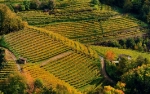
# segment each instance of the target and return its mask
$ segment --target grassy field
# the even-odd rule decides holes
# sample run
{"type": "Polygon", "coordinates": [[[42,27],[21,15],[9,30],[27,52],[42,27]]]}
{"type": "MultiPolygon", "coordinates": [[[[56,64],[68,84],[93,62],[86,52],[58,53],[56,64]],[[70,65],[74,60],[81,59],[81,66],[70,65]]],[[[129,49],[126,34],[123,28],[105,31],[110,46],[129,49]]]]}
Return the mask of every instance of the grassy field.
{"type": "Polygon", "coordinates": [[[121,49],[110,47],[94,46],[91,46],[91,48],[97,51],[99,51],[97,52],[103,55],[105,55],[107,51],[113,51],[115,53],[116,57],[120,55],[120,54],[124,54],[129,55],[134,59],[135,59],[139,56],[143,56],[145,58],[149,59],[150,55],[149,53],[144,53],[132,50],[125,49],[121,49]]]}

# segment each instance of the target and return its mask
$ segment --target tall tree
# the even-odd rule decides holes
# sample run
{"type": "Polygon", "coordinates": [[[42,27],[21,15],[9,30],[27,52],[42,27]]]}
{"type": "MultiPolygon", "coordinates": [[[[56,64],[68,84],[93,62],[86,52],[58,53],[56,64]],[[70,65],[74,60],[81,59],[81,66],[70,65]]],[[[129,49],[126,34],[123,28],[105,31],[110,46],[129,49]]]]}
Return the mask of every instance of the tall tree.
{"type": "Polygon", "coordinates": [[[7,64],[4,57],[5,55],[5,50],[1,48],[0,51],[0,69],[1,69],[7,64]]]}
{"type": "Polygon", "coordinates": [[[123,9],[127,12],[131,11],[131,10],[133,6],[130,0],[125,0],[123,7],[123,9]]]}
{"type": "Polygon", "coordinates": [[[149,64],[147,65],[143,65],[140,67],[138,67],[129,71],[130,72],[126,72],[122,77],[122,82],[125,82],[126,84],[126,94],[150,94],[150,79],[149,81],[150,77],[150,66],[149,64]]]}

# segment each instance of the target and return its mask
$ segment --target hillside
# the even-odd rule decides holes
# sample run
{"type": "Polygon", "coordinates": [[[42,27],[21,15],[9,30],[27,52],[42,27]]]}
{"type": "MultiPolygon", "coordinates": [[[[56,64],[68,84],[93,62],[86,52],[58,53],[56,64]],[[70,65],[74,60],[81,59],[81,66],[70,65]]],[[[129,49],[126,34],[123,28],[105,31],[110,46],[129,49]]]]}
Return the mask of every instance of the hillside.
{"type": "Polygon", "coordinates": [[[0,84],[1,82],[0,86],[0,88],[2,84],[3,86],[2,82],[8,78],[10,74],[12,74],[16,72],[17,72],[17,67],[13,58],[11,54],[10,52],[9,54],[9,51],[5,49],[0,47],[1,52],[3,49],[4,53],[4,57],[6,61],[4,62],[5,64],[3,68],[0,68],[0,84]]]}
{"type": "MultiPolygon", "coordinates": [[[[7,44],[9,49],[18,57],[22,57],[27,58],[27,61],[30,62],[36,63],[36,65],[38,69],[46,72],[47,73],[48,72],[61,80],[65,81],[66,82],[77,89],[83,88],[80,90],[82,91],[86,90],[82,87],[89,86],[90,86],[91,82],[96,79],[100,77],[99,71],[100,69],[100,65],[99,67],[97,66],[100,61],[98,60],[98,56],[96,52],[90,48],[79,43],[74,41],[72,41],[62,36],[43,29],[38,28],[30,26],[27,26],[26,28],[17,32],[15,32],[8,34],[4,36],[4,40],[7,44]],[[54,59],[53,61],[48,61],[45,65],[45,61],[59,55],[71,51],[71,54],[68,54],[59,58],[54,59]],[[38,63],[35,62],[40,62],[38,63]]],[[[28,69],[28,67],[24,67],[26,71],[27,69],[31,75],[32,77],[32,74],[34,78],[36,78],[32,72],[30,72],[34,70],[28,69]]],[[[27,64],[30,68],[30,63],[29,65],[27,64]]],[[[42,78],[42,80],[44,80],[45,81],[46,80],[42,78]]]]}
{"type": "MultiPolygon", "coordinates": [[[[107,5],[101,0],[10,0],[0,0],[0,46],[5,48],[5,55],[0,51],[0,94],[4,92],[4,94],[22,94],[26,93],[31,94],[102,94],[130,94],[130,92],[149,92],[149,81],[150,75],[148,74],[150,70],[148,67],[150,63],[149,60],[150,43],[149,32],[149,24],[138,19],[134,14],[120,11],[118,7],[107,5]],[[97,46],[102,44],[103,46],[97,46]],[[102,47],[104,46],[108,46],[110,47],[102,47]],[[113,47],[119,47],[117,48],[111,48],[113,47]],[[124,49],[118,49],[120,48],[126,48],[124,49]],[[140,73],[138,69],[140,69],[140,73]],[[133,50],[126,50],[131,49],[133,50]]],[[[136,6],[137,1],[133,0],[132,3],[136,6]]],[[[112,0],[106,0],[112,2],[112,0]]],[[[150,93],[142,93],[146,94],[150,93]]]]}
{"type": "Polygon", "coordinates": [[[93,5],[90,1],[90,0],[85,1],[81,1],[75,0],[77,1],[65,1],[60,2],[56,1],[56,7],[54,13],[50,13],[41,11],[25,11],[16,13],[31,25],[38,26],[51,31],[62,35],[70,39],[86,44],[98,44],[105,41],[122,39],[120,38],[125,37],[123,38],[137,37],[137,36],[141,37],[146,34],[148,30],[147,27],[148,25],[145,23],[127,14],[121,14],[114,10],[109,6],[101,4],[97,5],[93,5]],[[62,6],[65,2],[66,6],[62,6]]]}

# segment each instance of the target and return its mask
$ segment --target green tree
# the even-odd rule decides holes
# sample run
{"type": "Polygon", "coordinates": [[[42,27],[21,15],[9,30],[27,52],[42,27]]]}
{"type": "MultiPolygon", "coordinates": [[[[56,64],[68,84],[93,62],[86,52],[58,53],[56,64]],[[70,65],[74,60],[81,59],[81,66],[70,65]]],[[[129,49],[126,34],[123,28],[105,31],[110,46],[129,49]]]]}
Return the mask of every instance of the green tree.
{"type": "Polygon", "coordinates": [[[0,30],[2,29],[3,19],[3,15],[1,10],[0,12],[0,30]]]}
{"type": "Polygon", "coordinates": [[[5,84],[2,89],[4,89],[2,91],[6,94],[25,94],[26,92],[27,87],[25,79],[20,75],[18,74],[20,73],[18,73],[10,75],[6,81],[5,82],[6,86],[5,84]]]}
{"type": "Polygon", "coordinates": [[[42,93],[43,94],[56,94],[56,91],[52,89],[54,88],[50,87],[51,88],[44,87],[42,93]]]}
{"type": "Polygon", "coordinates": [[[36,89],[40,89],[43,88],[43,83],[41,79],[36,79],[34,83],[34,92],[36,92],[36,89]]]}
{"type": "Polygon", "coordinates": [[[131,2],[131,0],[125,0],[123,7],[123,9],[127,12],[131,11],[131,10],[133,6],[131,2]]]}
{"type": "Polygon", "coordinates": [[[2,22],[0,23],[2,23],[0,31],[0,34],[4,34],[19,30],[24,28],[24,23],[21,18],[11,11],[6,5],[2,4],[0,4],[0,14],[3,14],[1,15],[2,21],[1,19],[2,22]]]}
{"type": "Polygon", "coordinates": [[[100,1],[99,3],[99,0],[91,0],[91,3],[95,5],[99,5],[100,1]]]}
{"type": "Polygon", "coordinates": [[[48,8],[53,11],[55,7],[55,1],[53,0],[49,0],[48,4],[48,8]]]}
{"type": "Polygon", "coordinates": [[[24,2],[23,0],[23,3],[25,7],[26,10],[29,10],[30,8],[30,1],[25,0],[24,2]]]}
{"type": "Polygon", "coordinates": [[[119,39],[119,44],[123,46],[124,45],[126,44],[126,40],[125,39],[121,39],[120,41],[119,39]]]}
{"type": "Polygon", "coordinates": [[[40,7],[41,3],[39,0],[32,0],[30,3],[30,9],[38,9],[40,7]]]}
{"type": "Polygon", "coordinates": [[[150,79],[149,81],[150,77],[150,66],[149,64],[147,65],[143,65],[134,69],[131,70],[127,72],[123,75],[122,75],[121,79],[122,77],[122,82],[126,83],[126,92],[124,93],[129,94],[150,94],[150,79]]]}
{"type": "Polygon", "coordinates": [[[4,56],[5,56],[5,50],[1,48],[0,49],[0,69],[5,68],[3,67],[7,64],[4,56]]]}
{"type": "Polygon", "coordinates": [[[134,48],[135,42],[133,38],[128,38],[130,39],[127,39],[126,43],[126,47],[129,48],[134,48]]]}
{"type": "Polygon", "coordinates": [[[132,0],[133,10],[133,12],[135,12],[139,13],[141,9],[142,5],[142,0],[132,0]]]}

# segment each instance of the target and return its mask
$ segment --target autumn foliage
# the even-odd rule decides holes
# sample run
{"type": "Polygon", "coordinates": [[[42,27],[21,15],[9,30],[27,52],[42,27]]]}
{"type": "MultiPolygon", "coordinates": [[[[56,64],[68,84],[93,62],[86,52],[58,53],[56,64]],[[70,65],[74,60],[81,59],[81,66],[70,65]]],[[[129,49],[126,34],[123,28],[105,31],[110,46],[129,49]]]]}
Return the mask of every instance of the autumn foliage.
{"type": "Polygon", "coordinates": [[[106,94],[125,94],[122,90],[116,89],[110,86],[104,86],[104,88],[103,93],[106,94]]]}
{"type": "Polygon", "coordinates": [[[24,28],[24,26],[26,23],[22,21],[22,19],[10,10],[6,5],[2,4],[0,4],[0,34],[4,34],[9,33],[15,31],[17,31],[24,28]]]}
{"type": "Polygon", "coordinates": [[[112,51],[107,51],[105,56],[106,58],[107,59],[111,61],[113,61],[115,58],[115,53],[112,51]]]}

